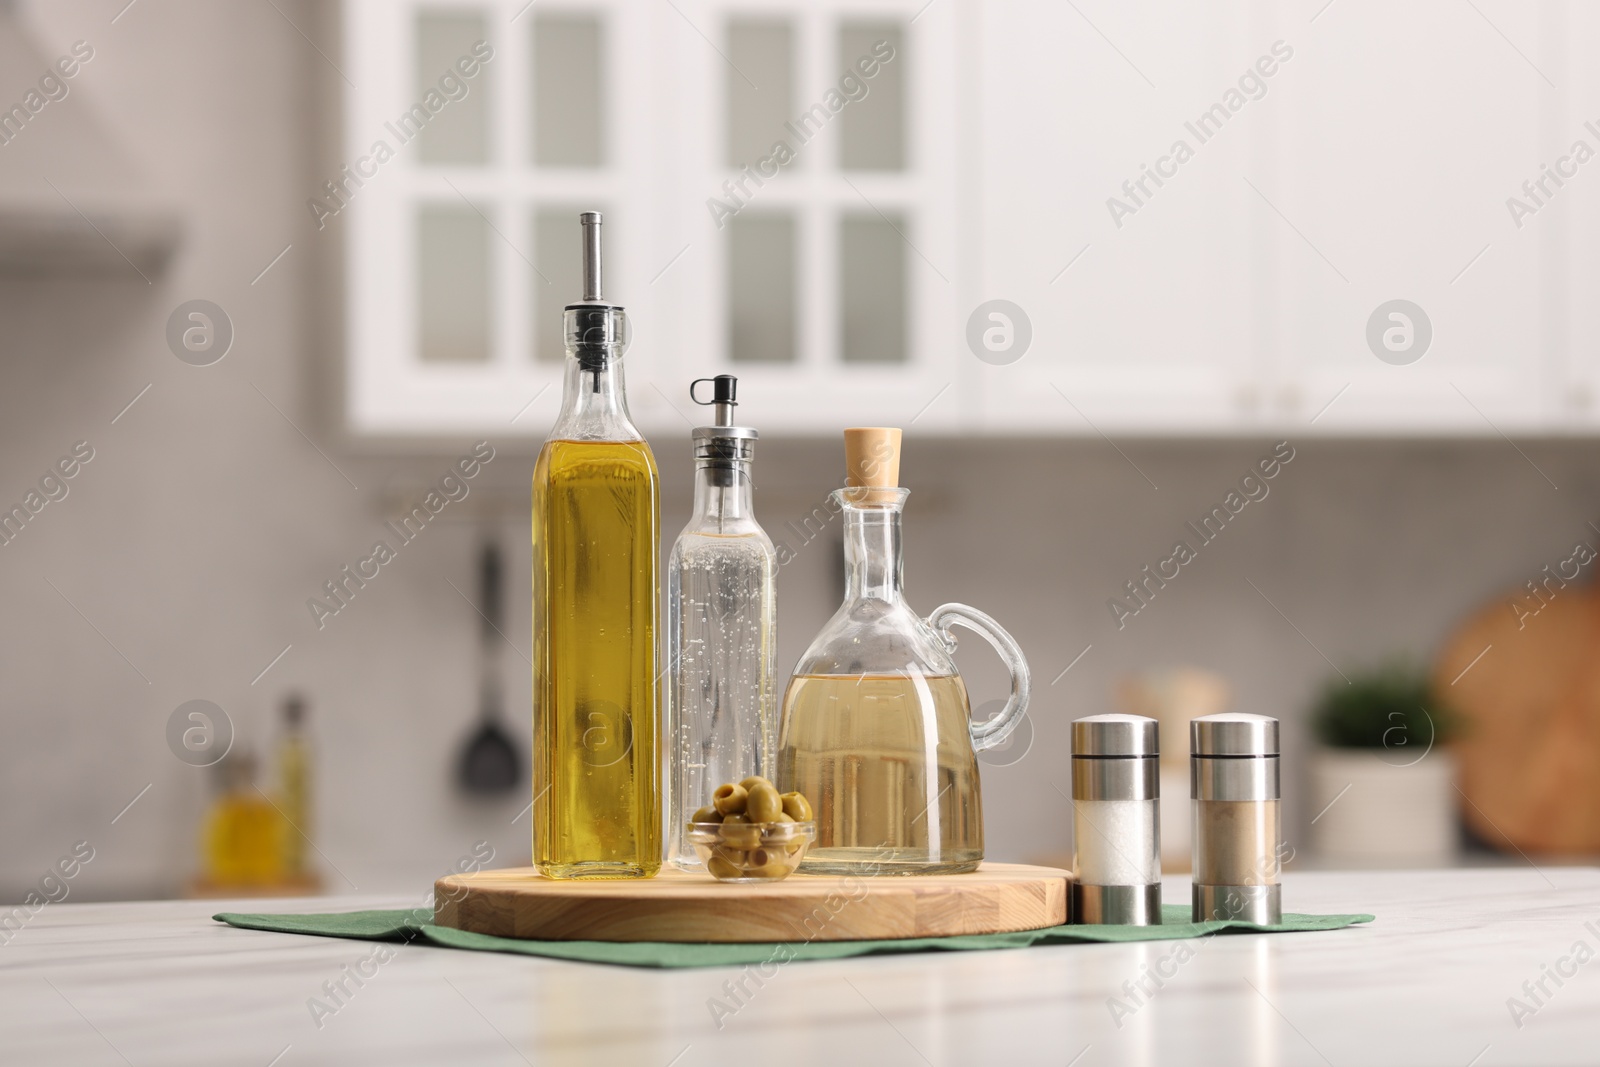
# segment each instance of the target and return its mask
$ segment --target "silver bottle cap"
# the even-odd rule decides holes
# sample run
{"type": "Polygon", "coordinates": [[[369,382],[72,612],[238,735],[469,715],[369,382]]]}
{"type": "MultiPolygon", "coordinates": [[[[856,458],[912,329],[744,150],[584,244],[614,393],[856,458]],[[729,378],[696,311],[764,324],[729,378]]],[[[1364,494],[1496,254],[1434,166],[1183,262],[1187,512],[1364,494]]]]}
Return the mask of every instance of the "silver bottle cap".
{"type": "Polygon", "coordinates": [[[1192,719],[1190,726],[1192,755],[1198,757],[1265,757],[1279,755],[1279,721],[1272,717],[1239,713],[1225,713],[1192,719]]]}
{"type": "Polygon", "coordinates": [[[1076,719],[1072,724],[1072,752],[1075,757],[1158,757],[1158,724],[1156,719],[1141,716],[1122,714],[1103,714],[1076,719]]]}

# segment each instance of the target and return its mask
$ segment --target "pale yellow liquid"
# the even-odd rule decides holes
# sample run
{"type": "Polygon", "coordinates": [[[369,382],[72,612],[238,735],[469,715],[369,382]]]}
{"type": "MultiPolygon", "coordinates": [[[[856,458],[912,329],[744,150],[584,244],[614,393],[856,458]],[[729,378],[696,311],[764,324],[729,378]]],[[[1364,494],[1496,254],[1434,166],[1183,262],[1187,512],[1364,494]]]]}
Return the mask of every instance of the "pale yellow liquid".
{"type": "Polygon", "coordinates": [[[546,442],[537,462],[533,490],[534,609],[534,862],[545,876],[559,878],[625,878],[654,876],[661,864],[660,794],[657,761],[658,721],[654,624],[658,530],[658,473],[645,442],[546,442]]]}
{"type": "Polygon", "coordinates": [[[970,708],[960,677],[888,675],[838,676],[797,675],[790,681],[784,700],[778,770],[780,788],[801,791],[811,802],[817,822],[817,837],[800,869],[811,873],[898,874],[956,873],[975,869],[983,855],[979,771],[969,732],[970,708]]]}
{"type": "Polygon", "coordinates": [[[281,788],[280,809],[290,828],[283,834],[283,872],[288,879],[300,879],[308,876],[309,872],[306,851],[306,841],[313,832],[309,807],[309,755],[304,737],[296,735],[284,740],[279,753],[281,788]]]}

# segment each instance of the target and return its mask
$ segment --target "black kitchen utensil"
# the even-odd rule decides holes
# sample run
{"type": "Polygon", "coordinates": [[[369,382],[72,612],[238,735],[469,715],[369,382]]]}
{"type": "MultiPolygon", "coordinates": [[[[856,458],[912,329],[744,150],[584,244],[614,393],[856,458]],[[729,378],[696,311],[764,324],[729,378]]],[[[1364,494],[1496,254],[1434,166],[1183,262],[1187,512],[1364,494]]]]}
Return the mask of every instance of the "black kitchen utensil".
{"type": "Polygon", "coordinates": [[[523,765],[518,746],[502,724],[502,696],[500,688],[499,649],[504,638],[500,628],[503,617],[501,564],[498,546],[493,540],[486,540],[479,559],[480,631],[480,724],[462,747],[457,773],[458,783],[465,792],[482,796],[500,795],[514,789],[522,779],[523,765]]]}

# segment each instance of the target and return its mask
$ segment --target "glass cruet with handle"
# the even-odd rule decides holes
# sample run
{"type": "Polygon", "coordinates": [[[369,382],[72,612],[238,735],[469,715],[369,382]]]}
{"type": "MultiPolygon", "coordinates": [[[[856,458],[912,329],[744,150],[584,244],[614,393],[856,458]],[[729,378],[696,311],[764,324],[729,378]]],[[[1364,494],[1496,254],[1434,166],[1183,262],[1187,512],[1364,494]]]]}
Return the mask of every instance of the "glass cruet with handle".
{"type": "Polygon", "coordinates": [[[975,870],[983,857],[982,807],[977,752],[1001,744],[1026,713],[1030,690],[1029,668],[1017,642],[988,615],[961,604],[944,604],[923,620],[908,604],[903,594],[901,517],[908,490],[898,487],[900,430],[885,428],[846,429],[847,487],[832,494],[829,502],[843,518],[847,582],[845,600],[801,658],[787,687],[782,707],[777,774],[780,790],[803,792],[816,812],[817,836],[802,865],[802,872],[840,874],[949,874],[975,870]],[[1011,694],[1001,711],[987,721],[972,723],[968,693],[952,658],[957,643],[951,627],[960,625],[975,631],[994,647],[1010,671],[1011,694]]]}

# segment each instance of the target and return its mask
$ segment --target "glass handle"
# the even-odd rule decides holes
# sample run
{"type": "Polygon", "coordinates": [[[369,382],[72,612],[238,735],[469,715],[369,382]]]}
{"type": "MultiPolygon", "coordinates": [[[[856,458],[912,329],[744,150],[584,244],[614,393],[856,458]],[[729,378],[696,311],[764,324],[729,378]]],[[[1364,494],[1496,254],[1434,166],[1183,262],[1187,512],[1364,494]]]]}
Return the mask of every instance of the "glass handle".
{"type": "Polygon", "coordinates": [[[1016,640],[990,616],[969,606],[957,603],[949,603],[936,608],[927,619],[927,623],[951,651],[955,650],[958,642],[949,627],[961,624],[984,637],[1005,663],[1011,675],[1011,694],[1005,706],[987,721],[971,723],[969,727],[974,749],[980,751],[1000,745],[1020,722],[1028,707],[1031,690],[1031,675],[1024,655],[1016,640]]]}

